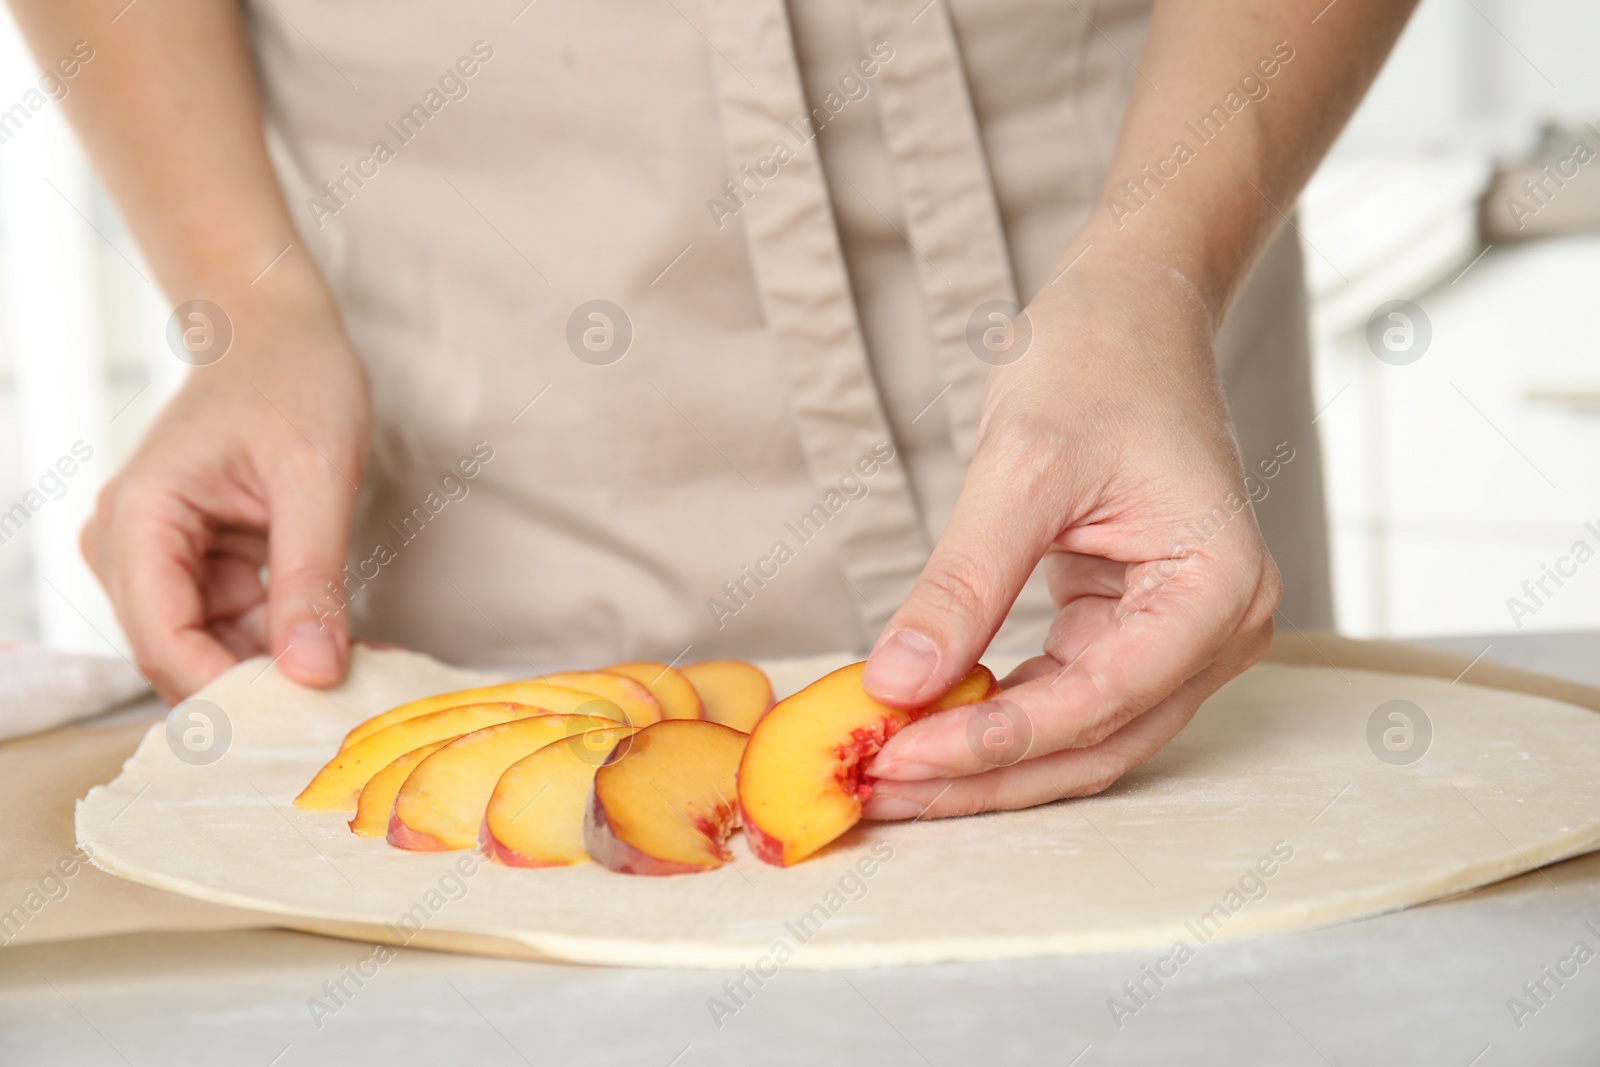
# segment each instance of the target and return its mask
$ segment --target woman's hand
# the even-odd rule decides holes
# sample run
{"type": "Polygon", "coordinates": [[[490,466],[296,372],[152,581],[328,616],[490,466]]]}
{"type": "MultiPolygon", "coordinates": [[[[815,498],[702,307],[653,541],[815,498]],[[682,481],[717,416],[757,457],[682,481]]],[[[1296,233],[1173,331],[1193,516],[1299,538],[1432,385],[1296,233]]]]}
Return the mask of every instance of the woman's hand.
{"type": "Polygon", "coordinates": [[[344,674],[349,621],[341,614],[325,616],[313,602],[334,606],[324,583],[340,581],[356,492],[367,456],[371,415],[365,373],[329,302],[296,300],[286,304],[257,299],[226,306],[235,333],[232,347],[218,363],[195,368],[125,467],[106,485],[82,537],[83,553],[105,587],[134,651],[137,665],[168,704],[179,701],[242,658],[264,653],[276,656],[285,675],[304,684],[330,686],[344,674]]]}
{"type": "Polygon", "coordinates": [[[1275,0],[1157,0],[1102,195],[1075,243],[1028,311],[1033,338],[1025,356],[991,375],[977,446],[952,518],[918,583],[879,639],[864,674],[864,688],[884,703],[917,707],[941,695],[976,663],[1036,564],[1044,566],[1058,610],[1041,655],[1015,672],[998,700],[932,715],[892,737],[867,770],[879,779],[864,814],[886,820],[1023,807],[1102,790],[1177,734],[1208,695],[1262,657],[1282,584],[1255,523],[1213,358],[1213,337],[1225,310],[1311,172],[1370,84],[1415,0],[1348,0],[1336,6],[1275,0]]]}
{"type": "Polygon", "coordinates": [[[991,373],[975,452],[951,521],[914,590],[880,637],[865,672],[864,688],[887,704],[911,707],[933,700],[967,672],[986,648],[1031,572],[1042,562],[1058,610],[1042,652],[1013,673],[1002,696],[980,705],[943,712],[908,726],[889,741],[868,769],[878,780],[864,815],[882,820],[1019,808],[1102,790],[1176,736],[1208,695],[1263,656],[1282,584],[1255,522],[1213,358],[1214,311],[1182,275],[1157,263],[1091,254],[1043,291],[1026,311],[1033,336],[1023,357],[991,373]]]}

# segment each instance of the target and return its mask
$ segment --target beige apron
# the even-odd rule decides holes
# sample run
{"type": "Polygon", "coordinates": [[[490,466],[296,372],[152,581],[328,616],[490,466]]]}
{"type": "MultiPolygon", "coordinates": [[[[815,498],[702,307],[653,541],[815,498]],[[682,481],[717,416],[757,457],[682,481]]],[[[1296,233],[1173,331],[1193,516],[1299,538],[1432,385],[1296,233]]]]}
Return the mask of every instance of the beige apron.
{"type": "MultiPolygon", "coordinates": [[[[418,0],[275,0],[251,4],[254,37],[292,211],[335,290],[372,378],[378,425],[343,595],[323,607],[350,612],[357,632],[469,664],[546,665],[639,656],[792,655],[867,646],[912,585],[951,510],[971,448],[986,368],[967,346],[967,319],[985,300],[1030,298],[1095,204],[1145,34],[1149,0],[1073,5],[1030,0],[675,0],[662,4],[567,0],[439,5],[418,0]]],[[[1257,513],[1289,586],[1284,611],[1300,627],[1331,621],[1298,245],[1280,238],[1226,324],[1218,354],[1247,464],[1295,449],[1257,513]]],[[[1006,649],[1038,647],[1051,607],[1036,575],[996,643],[1006,649]]]]}

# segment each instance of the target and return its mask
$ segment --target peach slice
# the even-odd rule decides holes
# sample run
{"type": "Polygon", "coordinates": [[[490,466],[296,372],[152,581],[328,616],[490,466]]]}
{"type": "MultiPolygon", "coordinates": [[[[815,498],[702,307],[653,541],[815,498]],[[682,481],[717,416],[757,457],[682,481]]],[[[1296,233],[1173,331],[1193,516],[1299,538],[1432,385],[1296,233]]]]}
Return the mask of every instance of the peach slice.
{"type": "Polygon", "coordinates": [[[490,702],[511,702],[537,707],[556,714],[605,714],[620,721],[625,717],[620,708],[614,715],[597,702],[607,695],[583,687],[555,684],[543,679],[529,679],[435,695],[406,703],[368,719],[352,728],[341,743],[342,750],[381,730],[403,721],[448,708],[490,702]]]}
{"type": "Polygon", "coordinates": [[[545,714],[544,709],[511,702],[473,704],[435,711],[391,725],[338,752],[317,774],[293,802],[299,807],[311,811],[354,811],[358,806],[360,791],[374,775],[402,755],[430,742],[450,739],[471,731],[510,720],[545,714]]]}
{"type": "Polygon", "coordinates": [[[950,707],[979,703],[1000,691],[992,673],[980,663],[942,699],[924,708],[909,711],[887,707],[868,696],[860,686],[865,663],[856,663],[826,676],[775,706],[754,730],[740,765],[738,785],[742,819],[751,848],[762,861],[785,867],[803,860],[847,831],[860,819],[863,803],[871,796],[872,784],[861,769],[895,732],[916,719],[950,707]]]}
{"type": "Polygon", "coordinates": [[[507,866],[530,867],[568,866],[590,862],[583,841],[583,827],[589,794],[596,771],[617,745],[625,745],[636,728],[622,726],[589,730],[576,737],[550,744],[512,764],[501,776],[487,805],[479,835],[480,848],[495,861],[507,866]]]}
{"type": "Polygon", "coordinates": [[[770,680],[761,669],[747,662],[720,658],[687,665],[681,670],[700,695],[704,705],[704,718],[746,733],[773,707],[774,698],[770,680]]]}
{"type": "Polygon", "coordinates": [[[701,696],[686,676],[672,666],[652,661],[636,661],[604,667],[604,672],[624,675],[644,684],[660,703],[664,719],[704,719],[701,696]]]}
{"type": "MultiPolygon", "coordinates": [[[[593,693],[612,702],[621,709],[626,724],[641,727],[663,720],[663,707],[645,684],[625,675],[603,671],[576,671],[546,675],[541,680],[549,684],[558,685],[593,693]]],[[[606,712],[591,712],[596,715],[606,712]]]]}
{"type": "Polygon", "coordinates": [[[696,720],[668,720],[645,728],[617,748],[595,774],[583,823],[583,844],[589,856],[609,869],[628,874],[667,875],[715,869],[732,857],[724,844],[738,824],[736,773],[747,735],[720,724],[696,720]]]}
{"type": "Polygon", "coordinates": [[[384,837],[387,833],[394,800],[402,784],[420,761],[454,739],[433,742],[401,755],[373,776],[361,790],[355,817],[348,823],[353,833],[361,837],[384,837]]]}
{"type": "Polygon", "coordinates": [[[617,726],[614,720],[597,716],[539,715],[489,726],[457,738],[420,761],[396,793],[387,833],[388,843],[407,850],[440,851],[467,848],[476,843],[487,805],[501,774],[513,763],[553,742],[580,735],[591,729],[617,726]]]}

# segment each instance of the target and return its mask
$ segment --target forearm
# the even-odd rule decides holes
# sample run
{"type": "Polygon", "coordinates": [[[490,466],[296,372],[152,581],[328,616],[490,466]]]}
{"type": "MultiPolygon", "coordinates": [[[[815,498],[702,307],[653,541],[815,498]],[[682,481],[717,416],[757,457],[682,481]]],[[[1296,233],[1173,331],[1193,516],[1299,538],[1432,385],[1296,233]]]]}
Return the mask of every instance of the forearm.
{"type": "Polygon", "coordinates": [[[287,255],[253,287],[258,274],[297,238],[265,147],[261,101],[239,4],[233,0],[142,0],[125,8],[126,0],[9,0],[17,20],[40,62],[71,51],[75,42],[87,41],[95,58],[76,79],[62,104],[168,297],[175,302],[203,296],[225,304],[245,299],[326,302],[325,288],[308,256],[287,255]]]}
{"type": "Polygon", "coordinates": [[[1090,256],[1117,258],[1178,271],[1199,294],[1215,326],[1259,252],[1281,224],[1303,186],[1376,75],[1416,0],[1255,0],[1158,0],[1126,115],[1099,205],[1065,260],[1069,262],[1091,244],[1090,256]]]}

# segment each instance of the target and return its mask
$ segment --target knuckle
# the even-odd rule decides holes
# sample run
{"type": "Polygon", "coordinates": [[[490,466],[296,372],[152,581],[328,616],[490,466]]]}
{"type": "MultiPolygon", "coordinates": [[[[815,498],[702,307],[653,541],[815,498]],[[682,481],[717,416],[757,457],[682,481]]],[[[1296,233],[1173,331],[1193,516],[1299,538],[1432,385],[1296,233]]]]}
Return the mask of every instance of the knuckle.
{"type": "Polygon", "coordinates": [[[1113,735],[1123,724],[1119,718],[1100,718],[1090,722],[1078,733],[1077,744],[1083,748],[1090,748],[1099,745],[1113,735]]]}
{"type": "Polygon", "coordinates": [[[937,807],[941,809],[939,817],[961,817],[1005,809],[1003,798],[1004,791],[1003,776],[991,771],[969,779],[970,785],[958,791],[952,789],[952,796],[945,797],[937,807]]]}
{"type": "Polygon", "coordinates": [[[1056,783],[1056,790],[1061,798],[1091,796],[1101,793],[1116,783],[1129,768],[1117,754],[1108,750],[1079,750],[1065,760],[1056,783]]]}
{"type": "Polygon", "coordinates": [[[1086,747],[1100,743],[1155,701],[1159,696],[1140,687],[1131,689],[1117,686],[1092,664],[1082,662],[1076,667],[1081,673],[1081,684],[1087,687],[1090,697],[1087,703],[1088,715],[1076,733],[1075,743],[1076,747],[1086,747]]]}
{"type": "Polygon", "coordinates": [[[1036,414],[1028,413],[990,423],[978,447],[992,460],[1024,470],[1053,470],[1058,467],[1064,454],[1072,449],[1071,437],[1056,422],[1036,414]]]}
{"type": "Polygon", "coordinates": [[[285,442],[285,447],[277,450],[272,462],[279,484],[287,488],[313,485],[337,475],[330,465],[339,462],[339,457],[329,452],[331,459],[324,459],[323,454],[306,442],[298,439],[285,442]]]}
{"type": "Polygon", "coordinates": [[[1124,772],[1124,768],[1108,759],[1097,759],[1091,766],[1087,774],[1080,778],[1067,795],[1072,796],[1090,796],[1098,794],[1109,788],[1118,781],[1124,772]]]}
{"type": "Polygon", "coordinates": [[[81,555],[91,570],[104,582],[104,577],[99,550],[100,542],[98,524],[92,516],[80,529],[78,537],[78,546],[81,555]]]}
{"type": "Polygon", "coordinates": [[[989,425],[975,448],[974,465],[1003,475],[1017,498],[1032,499],[1049,492],[1060,481],[1067,466],[1066,459],[1080,448],[1063,427],[1048,418],[1031,414],[995,421],[989,425]]]}
{"type": "Polygon", "coordinates": [[[989,568],[981,561],[966,553],[951,552],[923,574],[924,590],[934,609],[961,619],[969,618],[983,609],[989,597],[988,591],[995,585],[989,568]]]}
{"type": "Polygon", "coordinates": [[[296,561],[278,565],[270,576],[271,584],[278,589],[286,591],[300,590],[320,592],[325,585],[333,583],[333,569],[322,564],[309,561],[296,561]]]}
{"type": "Polygon", "coordinates": [[[1244,629],[1255,630],[1269,625],[1282,599],[1284,587],[1279,567],[1269,558],[1264,561],[1261,576],[1244,616],[1244,629]]]}

